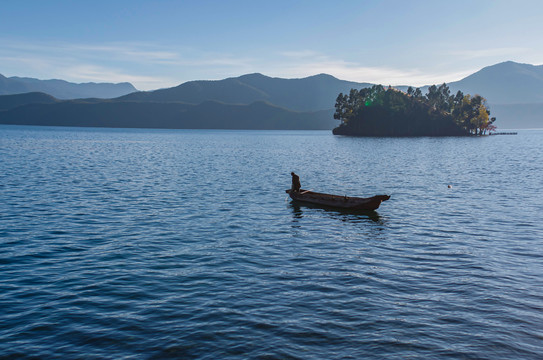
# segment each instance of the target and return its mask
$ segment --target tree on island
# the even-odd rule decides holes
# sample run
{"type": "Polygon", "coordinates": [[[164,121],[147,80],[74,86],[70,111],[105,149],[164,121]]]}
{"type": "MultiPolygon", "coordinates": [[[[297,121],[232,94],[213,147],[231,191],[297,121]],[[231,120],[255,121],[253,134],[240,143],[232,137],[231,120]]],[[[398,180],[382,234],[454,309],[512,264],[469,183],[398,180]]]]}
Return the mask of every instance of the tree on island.
{"type": "Polygon", "coordinates": [[[359,90],[351,89],[348,95],[340,93],[336,100],[334,118],[341,121],[340,126],[334,129],[334,134],[366,136],[450,136],[483,135],[490,131],[496,130],[494,124],[495,118],[489,118],[490,112],[484,98],[479,95],[471,96],[458,91],[455,95],[451,95],[449,87],[444,83],[438,86],[433,85],[428,88],[428,92],[424,97],[419,88],[415,89],[409,87],[405,93],[389,86],[386,90],[383,86],[377,85],[359,90]]]}

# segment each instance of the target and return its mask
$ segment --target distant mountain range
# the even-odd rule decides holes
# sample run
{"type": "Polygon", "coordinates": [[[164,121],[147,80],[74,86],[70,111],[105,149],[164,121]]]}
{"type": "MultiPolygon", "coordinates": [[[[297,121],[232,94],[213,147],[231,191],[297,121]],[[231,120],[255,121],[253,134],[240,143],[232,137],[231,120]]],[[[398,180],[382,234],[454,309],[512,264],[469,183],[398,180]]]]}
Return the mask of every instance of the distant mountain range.
{"type": "Polygon", "coordinates": [[[509,61],[486,67],[475,73],[459,81],[448,83],[450,88],[456,90],[461,90],[465,93],[475,94],[479,94],[487,98],[490,104],[499,104],[503,105],[508,104],[543,103],[543,65],[537,66],[526,64],[522,64],[509,61]]]}
{"type": "Polygon", "coordinates": [[[211,128],[220,129],[331,129],[338,124],[333,118],[334,104],[339,92],[346,92],[353,88],[367,87],[372,84],[345,81],[323,74],[301,79],[288,79],[272,78],[259,74],[249,74],[244,76],[216,81],[191,81],[172,88],[146,92],[137,92],[107,100],[93,99],[60,100],[43,93],[30,93],[0,96],[0,123],[13,124],[65,126],[120,127],[203,129],[211,128]]]}
{"type": "Polygon", "coordinates": [[[536,66],[508,61],[491,66],[486,67],[475,73],[459,81],[449,83],[450,88],[455,91],[461,90],[466,94],[480,94],[486,98],[491,111],[491,115],[497,118],[496,125],[500,128],[516,129],[521,128],[543,128],[543,65],[536,66]]]}
{"type": "Polygon", "coordinates": [[[44,93],[36,92],[31,92],[22,94],[8,95],[0,96],[0,111],[5,110],[10,110],[10,109],[34,103],[39,104],[47,104],[56,103],[60,101],[52,96],[44,93]]]}
{"type": "Polygon", "coordinates": [[[152,101],[167,102],[178,101],[194,104],[212,100],[232,104],[249,104],[256,101],[265,101],[284,108],[296,111],[319,111],[333,108],[337,95],[341,92],[347,92],[352,88],[361,88],[373,85],[369,83],[359,83],[341,80],[330,75],[322,74],[300,79],[285,79],[268,77],[258,73],[216,81],[193,81],[184,83],[176,87],[147,92],[137,92],[118,98],[124,101],[152,101]]]}
{"type": "MultiPolygon", "coordinates": [[[[109,101],[77,100],[48,102],[46,98],[42,103],[28,103],[23,106],[16,106],[8,109],[0,110],[0,123],[7,124],[96,127],[192,129],[257,129],[262,130],[285,129],[297,130],[310,129],[326,130],[333,128],[336,122],[332,117],[333,113],[330,109],[313,112],[295,112],[278,107],[265,102],[256,102],[246,105],[225,104],[213,101],[207,101],[196,105],[177,102],[109,101]]],[[[31,96],[43,96],[43,94],[35,93],[31,96]]]]}
{"type": "MultiPolygon", "coordinates": [[[[509,61],[486,67],[459,81],[447,83],[453,94],[460,90],[465,94],[479,94],[487,99],[491,114],[497,118],[496,124],[499,128],[506,129],[533,128],[543,128],[543,65],[536,66],[509,61]]],[[[423,93],[427,91],[427,86],[423,88],[423,93]]]]}
{"type": "Polygon", "coordinates": [[[125,95],[138,90],[130,83],[82,83],[78,84],[69,82],[62,80],[41,80],[32,78],[12,77],[6,77],[0,74],[0,95],[6,95],[19,94],[31,92],[42,92],[51,95],[58,99],[98,98],[113,98],[125,95]]]}
{"type": "MultiPolygon", "coordinates": [[[[145,92],[133,92],[105,100],[98,98],[107,98],[110,93],[105,90],[99,94],[93,93],[92,99],[66,100],[47,91],[14,95],[0,96],[0,123],[46,125],[128,127],[250,129],[332,129],[338,122],[332,119],[335,100],[340,92],[347,93],[352,88],[365,88],[373,84],[346,81],[324,74],[298,79],[285,79],[268,77],[261,74],[249,74],[238,77],[215,81],[191,81],[175,87],[145,92]]],[[[448,84],[453,93],[460,90],[467,94],[479,94],[487,98],[493,116],[497,117],[496,125],[500,128],[543,128],[543,67],[509,61],[484,68],[461,80],[448,84]]],[[[93,84],[108,89],[122,84],[93,84]]],[[[2,89],[2,77],[0,77],[0,89],[2,89]]],[[[130,84],[124,89],[134,88],[130,84]]]]}

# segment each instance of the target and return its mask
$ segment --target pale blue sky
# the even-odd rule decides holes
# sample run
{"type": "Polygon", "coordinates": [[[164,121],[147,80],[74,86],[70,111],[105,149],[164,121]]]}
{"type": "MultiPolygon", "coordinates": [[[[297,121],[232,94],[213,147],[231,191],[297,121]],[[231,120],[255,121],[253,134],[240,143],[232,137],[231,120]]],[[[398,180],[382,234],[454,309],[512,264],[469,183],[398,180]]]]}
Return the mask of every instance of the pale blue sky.
{"type": "Polygon", "coordinates": [[[75,82],[130,82],[143,91],[176,85],[191,80],[213,80],[256,72],[275,77],[296,78],[322,73],[327,73],[346,80],[397,85],[419,85],[455,81],[486,66],[508,60],[539,65],[543,63],[543,50],[541,38],[543,31],[543,1],[492,1],[488,0],[424,1],[294,1],[178,1],[166,0],[144,1],[131,0],[55,1],[0,1],[0,74],[45,79],[58,78],[75,82]]]}

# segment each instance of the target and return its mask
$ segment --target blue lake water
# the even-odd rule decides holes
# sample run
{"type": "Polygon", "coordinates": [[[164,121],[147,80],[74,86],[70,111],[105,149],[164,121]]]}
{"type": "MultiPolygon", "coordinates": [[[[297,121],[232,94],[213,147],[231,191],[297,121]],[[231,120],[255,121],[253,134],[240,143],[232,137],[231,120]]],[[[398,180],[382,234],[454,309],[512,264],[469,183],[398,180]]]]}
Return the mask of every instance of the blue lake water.
{"type": "Polygon", "coordinates": [[[339,138],[326,131],[224,131],[100,129],[0,126],[0,358],[169,359],[543,359],[543,131],[520,131],[518,135],[477,138],[339,138]],[[299,173],[304,189],[356,196],[393,195],[374,213],[347,213],[291,204],[284,191],[290,186],[290,170],[299,173]]]}

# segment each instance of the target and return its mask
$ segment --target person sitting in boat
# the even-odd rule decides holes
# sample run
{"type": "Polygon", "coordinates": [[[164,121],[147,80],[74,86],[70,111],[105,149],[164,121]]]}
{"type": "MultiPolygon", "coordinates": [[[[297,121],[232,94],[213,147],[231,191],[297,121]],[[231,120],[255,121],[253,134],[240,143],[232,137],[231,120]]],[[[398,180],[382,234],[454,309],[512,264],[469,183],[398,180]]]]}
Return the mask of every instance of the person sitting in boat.
{"type": "Polygon", "coordinates": [[[298,175],[293,172],[291,172],[292,180],[292,185],[291,190],[295,192],[299,192],[301,185],[300,180],[298,175]]]}

